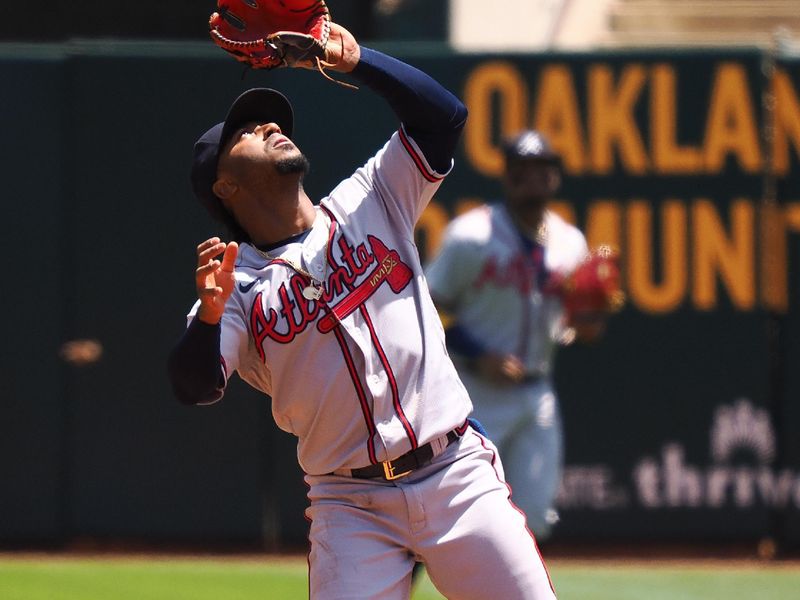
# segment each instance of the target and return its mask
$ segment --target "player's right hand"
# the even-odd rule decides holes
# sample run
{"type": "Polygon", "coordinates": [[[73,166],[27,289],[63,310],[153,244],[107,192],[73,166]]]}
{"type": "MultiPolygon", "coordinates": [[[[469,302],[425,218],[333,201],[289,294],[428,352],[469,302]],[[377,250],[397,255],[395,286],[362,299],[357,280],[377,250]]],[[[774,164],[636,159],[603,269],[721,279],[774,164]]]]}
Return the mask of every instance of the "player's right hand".
{"type": "Polygon", "coordinates": [[[232,292],[235,281],[234,276],[234,267],[238,252],[238,244],[234,242],[224,243],[217,237],[212,237],[198,245],[197,250],[196,288],[200,304],[197,314],[198,318],[205,323],[214,325],[220,321],[224,312],[225,304],[232,292]],[[222,260],[216,259],[222,253],[222,260]]]}
{"type": "Polygon", "coordinates": [[[482,376],[498,384],[506,384],[519,383],[524,378],[525,372],[524,364],[515,356],[511,354],[503,354],[487,353],[477,358],[477,368],[482,376]]]}

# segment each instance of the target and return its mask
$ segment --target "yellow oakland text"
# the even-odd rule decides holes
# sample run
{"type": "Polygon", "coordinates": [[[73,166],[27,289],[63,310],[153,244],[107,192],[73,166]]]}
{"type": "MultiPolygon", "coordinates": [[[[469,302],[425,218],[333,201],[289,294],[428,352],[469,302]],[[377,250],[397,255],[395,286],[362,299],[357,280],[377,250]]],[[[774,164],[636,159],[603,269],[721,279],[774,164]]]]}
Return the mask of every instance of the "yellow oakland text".
{"type": "MultiPolygon", "coordinates": [[[[581,69],[581,81],[576,75],[578,67],[565,63],[548,63],[538,70],[532,86],[518,66],[509,61],[495,60],[482,62],[467,74],[463,96],[471,114],[464,135],[465,153],[473,169],[486,176],[498,176],[503,166],[498,139],[529,126],[546,132],[569,174],[603,175],[618,170],[631,175],[683,175],[720,173],[731,160],[742,172],[751,173],[762,171],[765,158],[760,127],[763,94],[750,79],[746,65],[733,61],[719,61],[712,66],[707,96],[696,101],[697,82],[679,80],[681,69],[667,62],[648,64],[633,62],[620,65],[600,62],[581,69]],[[680,112],[681,98],[690,98],[691,108],[680,112]]],[[[772,162],[775,173],[786,174],[790,165],[790,154],[800,149],[800,99],[789,75],[778,69],[770,84],[775,109],[770,113],[772,162]]]]}

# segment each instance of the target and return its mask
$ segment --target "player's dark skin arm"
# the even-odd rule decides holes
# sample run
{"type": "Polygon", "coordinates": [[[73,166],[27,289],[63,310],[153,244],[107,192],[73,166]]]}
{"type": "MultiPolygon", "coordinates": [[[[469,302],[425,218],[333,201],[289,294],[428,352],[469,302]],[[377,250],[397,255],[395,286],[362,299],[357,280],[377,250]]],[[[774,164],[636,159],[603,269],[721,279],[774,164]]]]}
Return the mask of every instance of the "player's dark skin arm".
{"type": "Polygon", "coordinates": [[[174,394],[179,401],[185,404],[207,404],[219,400],[224,392],[225,381],[221,366],[220,344],[221,330],[220,322],[227,300],[232,292],[234,283],[233,273],[238,246],[235,242],[225,244],[215,237],[201,243],[197,249],[197,268],[195,274],[195,283],[200,305],[196,315],[170,354],[167,367],[174,394]]]}
{"type": "Polygon", "coordinates": [[[518,358],[511,354],[500,354],[487,350],[484,345],[469,332],[468,328],[461,325],[456,322],[445,328],[447,348],[453,353],[460,355],[469,361],[473,369],[485,377],[498,383],[518,383],[524,376],[524,366],[518,358]]]}

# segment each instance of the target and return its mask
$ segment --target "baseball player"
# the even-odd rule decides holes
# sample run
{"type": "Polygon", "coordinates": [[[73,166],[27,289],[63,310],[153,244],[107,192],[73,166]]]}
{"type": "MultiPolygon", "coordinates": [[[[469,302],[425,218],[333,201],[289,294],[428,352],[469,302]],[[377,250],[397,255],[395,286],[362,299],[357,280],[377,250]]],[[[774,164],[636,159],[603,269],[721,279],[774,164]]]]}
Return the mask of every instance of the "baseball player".
{"type": "MultiPolygon", "coordinates": [[[[577,329],[566,326],[563,307],[557,296],[548,290],[548,281],[554,273],[570,273],[589,253],[583,234],[544,206],[560,186],[561,177],[559,161],[542,133],[527,129],[504,143],[506,165],[502,181],[506,201],[475,208],[449,223],[440,251],[425,270],[429,287],[446,327],[448,346],[475,408],[475,414],[500,450],[507,478],[513,489],[513,500],[525,513],[538,540],[546,539],[558,517],[552,504],[560,481],[563,455],[561,417],[551,376],[556,347],[572,338],[577,329]]],[[[586,315],[576,332],[585,338],[594,338],[602,332],[603,318],[586,315]]]]}
{"type": "Polygon", "coordinates": [[[452,166],[452,155],[467,116],[464,105],[429,76],[385,54],[358,45],[350,33],[334,23],[326,63],[360,83],[385,98],[400,120],[399,128],[371,159],[315,204],[302,188],[308,162],[292,139],[293,111],[286,97],[271,89],[252,89],[237,97],[223,122],[209,129],[195,144],[192,172],[193,189],[203,204],[231,226],[233,241],[212,237],[197,246],[196,286],[199,299],[189,312],[187,329],[170,355],[169,370],[175,394],[183,403],[204,404],[219,401],[233,372],[271,398],[275,423],[298,438],[297,456],[309,488],[309,597],[408,599],[414,561],[423,561],[434,585],[448,598],[552,599],[555,595],[535,541],[521,513],[511,504],[502,465],[494,444],[469,425],[472,404],[445,349],[443,330],[425,282],[413,235],[416,220],[452,166]]]}

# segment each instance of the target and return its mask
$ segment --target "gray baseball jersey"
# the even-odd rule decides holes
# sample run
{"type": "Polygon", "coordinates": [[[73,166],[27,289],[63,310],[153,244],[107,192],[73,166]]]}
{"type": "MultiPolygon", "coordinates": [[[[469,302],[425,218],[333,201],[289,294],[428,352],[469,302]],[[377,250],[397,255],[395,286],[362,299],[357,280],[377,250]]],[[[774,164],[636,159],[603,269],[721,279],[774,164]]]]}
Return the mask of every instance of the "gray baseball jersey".
{"type": "Polygon", "coordinates": [[[242,245],[235,270],[237,284],[223,315],[221,349],[226,377],[237,371],[244,380],[273,398],[272,411],[278,427],[297,436],[300,467],[308,474],[325,474],[344,468],[356,468],[397,457],[442,435],[463,423],[473,406],[444,348],[444,335],[424,280],[413,232],[417,219],[443,178],[429,170],[413,140],[397,132],[382,150],[320,202],[311,232],[303,242],[289,244],[266,254],[250,245],[242,245]],[[308,282],[302,271],[326,282],[322,301],[305,298],[302,292],[308,282]],[[355,398],[348,406],[342,400],[355,398]]]}
{"type": "Polygon", "coordinates": [[[589,252],[583,234],[551,211],[546,211],[540,233],[541,246],[530,249],[523,242],[504,204],[493,204],[476,208],[453,220],[446,231],[441,249],[426,270],[431,293],[440,304],[455,316],[457,322],[488,351],[517,356],[525,366],[527,377],[521,384],[497,385],[471,370],[470,362],[454,355],[462,379],[475,405],[475,414],[500,450],[508,480],[514,490],[513,501],[526,512],[530,526],[541,540],[547,536],[554,521],[553,501],[559,484],[563,453],[560,414],[551,378],[556,347],[569,338],[570,331],[565,325],[563,308],[559,300],[545,290],[547,273],[572,271],[589,252]]]}

